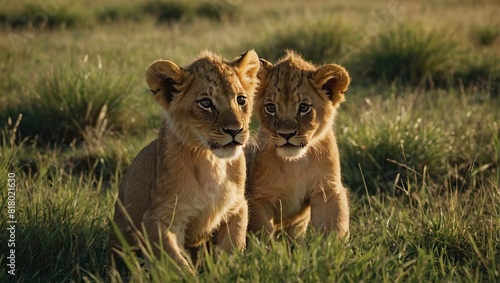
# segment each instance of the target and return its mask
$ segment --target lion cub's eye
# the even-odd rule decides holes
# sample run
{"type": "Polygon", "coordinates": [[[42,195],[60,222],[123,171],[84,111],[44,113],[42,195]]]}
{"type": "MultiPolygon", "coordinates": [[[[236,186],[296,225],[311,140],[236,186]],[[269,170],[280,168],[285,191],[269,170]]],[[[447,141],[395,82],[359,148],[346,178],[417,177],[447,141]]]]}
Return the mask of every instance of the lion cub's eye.
{"type": "Polygon", "coordinates": [[[211,111],[211,109],[213,106],[213,105],[212,101],[208,98],[203,98],[205,99],[198,100],[198,106],[203,109],[209,111],[211,111]]]}
{"type": "Polygon", "coordinates": [[[276,105],[272,103],[269,103],[265,105],[265,112],[270,115],[273,115],[273,117],[276,113],[276,105]]]}
{"type": "Polygon", "coordinates": [[[304,115],[310,112],[312,107],[311,105],[303,103],[302,102],[299,106],[299,111],[301,115],[304,115]]]}
{"type": "Polygon", "coordinates": [[[247,103],[247,98],[244,96],[241,95],[237,96],[236,100],[238,104],[238,105],[243,106],[245,106],[247,103]]]}

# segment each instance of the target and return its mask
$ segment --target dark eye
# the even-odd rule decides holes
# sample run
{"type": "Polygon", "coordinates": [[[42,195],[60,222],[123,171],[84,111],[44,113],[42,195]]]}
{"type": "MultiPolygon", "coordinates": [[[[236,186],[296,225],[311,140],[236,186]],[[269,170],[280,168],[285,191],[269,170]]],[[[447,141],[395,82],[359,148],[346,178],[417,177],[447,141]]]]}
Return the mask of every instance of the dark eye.
{"type": "Polygon", "coordinates": [[[245,106],[247,103],[247,98],[245,96],[239,95],[239,97],[238,95],[236,99],[238,104],[238,105],[243,106],[245,106]]]}
{"type": "Polygon", "coordinates": [[[305,104],[306,103],[301,103],[299,106],[299,111],[301,115],[304,115],[310,112],[311,110],[311,105],[305,104]]]}
{"type": "Polygon", "coordinates": [[[213,106],[213,105],[212,101],[208,98],[205,98],[198,101],[198,106],[203,109],[209,111],[211,111],[211,109],[213,106]]]}
{"type": "Polygon", "coordinates": [[[265,112],[270,115],[273,115],[273,117],[276,113],[276,105],[272,103],[269,103],[265,105],[265,112]]]}

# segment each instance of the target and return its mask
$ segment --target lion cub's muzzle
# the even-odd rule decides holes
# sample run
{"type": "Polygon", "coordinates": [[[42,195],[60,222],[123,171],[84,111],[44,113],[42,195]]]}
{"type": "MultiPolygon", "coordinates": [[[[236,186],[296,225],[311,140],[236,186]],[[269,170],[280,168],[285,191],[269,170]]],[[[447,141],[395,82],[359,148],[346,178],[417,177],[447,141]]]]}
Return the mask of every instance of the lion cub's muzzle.
{"type": "Polygon", "coordinates": [[[299,134],[296,130],[291,131],[277,131],[274,136],[276,150],[278,155],[283,158],[287,160],[296,160],[300,158],[305,154],[307,150],[307,146],[308,142],[304,135],[299,134]]]}
{"type": "Polygon", "coordinates": [[[297,131],[293,131],[283,132],[278,131],[276,137],[277,138],[276,147],[292,148],[296,147],[299,148],[304,147],[307,145],[307,141],[303,141],[298,135],[297,131]]]}
{"type": "Polygon", "coordinates": [[[231,128],[222,128],[222,132],[230,136],[226,136],[225,139],[229,139],[230,138],[231,140],[227,142],[222,144],[221,147],[225,148],[226,147],[231,147],[242,146],[244,141],[243,140],[242,133],[244,132],[244,128],[242,127],[237,129],[231,128]]]}
{"type": "Polygon", "coordinates": [[[245,133],[246,133],[244,125],[241,122],[237,117],[235,111],[229,110],[222,114],[219,121],[220,127],[220,133],[223,135],[219,143],[221,147],[233,147],[242,146],[246,141],[245,133]]]}
{"type": "Polygon", "coordinates": [[[226,144],[222,146],[224,147],[231,147],[242,146],[243,144],[243,138],[241,137],[241,133],[245,130],[242,128],[240,128],[236,130],[227,129],[223,129],[223,132],[230,135],[232,139],[233,140],[226,144]]]}
{"type": "Polygon", "coordinates": [[[211,148],[216,155],[222,158],[228,158],[236,156],[242,151],[242,147],[246,142],[248,138],[248,132],[246,128],[234,117],[229,116],[221,120],[217,142],[210,143],[211,148]]]}
{"type": "Polygon", "coordinates": [[[240,118],[237,111],[232,109],[221,113],[218,120],[218,130],[212,135],[213,142],[210,143],[210,147],[215,154],[221,158],[232,158],[238,156],[243,152],[242,148],[249,138],[248,127],[243,121],[246,120],[242,117],[240,118]]]}

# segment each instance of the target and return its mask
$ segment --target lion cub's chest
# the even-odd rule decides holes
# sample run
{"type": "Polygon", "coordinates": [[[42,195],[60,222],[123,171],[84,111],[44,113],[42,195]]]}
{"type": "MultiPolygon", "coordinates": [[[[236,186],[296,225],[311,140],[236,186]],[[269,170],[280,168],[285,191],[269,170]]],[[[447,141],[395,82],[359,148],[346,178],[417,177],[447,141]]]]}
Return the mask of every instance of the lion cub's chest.
{"type": "MultiPolygon", "coordinates": [[[[254,187],[259,188],[266,188],[258,191],[256,197],[262,197],[270,201],[273,205],[277,214],[285,218],[294,214],[301,210],[310,197],[314,186],[322,172],[321,170],[313,159],[306,158],[298,162],[284,162],[278,159],[277,163],[266,159],[265,162],[269,162],[268,167],[275,169],[259,172],[260,176],[255,176],[255,180],[254,187]]],[[[260,161],[264,161],[260,157],[260,161]]]]}
{"type": "Polygon", "coordinates": [[[284,218],[290,216],[300,211],[309,198],[314,184],[315,176],[311,176],[311,172],[305,173],[296,168],[290,168],[290,170],[285,170],[280,174],[276,174],[276,178],[274,180],[276,184],[278,200],[281,212],[284,218]]]}
{"type": "Polygon", "coordinates": [[[192,188],[196,188],[192,195],[185,196],[189,204],[188,211],[188,227],[186,230],[186,244],[189,246],[197,245],[197,243],[204,240],[226,219],[228,215],[232,214],[237,207],[243,196],[243,184],[238,183],[230,176],[230,172],[235,169],[234,164],[225,161],[206,167],[194,166],[193,174],[195,182],[191,184],[192,188]]]}

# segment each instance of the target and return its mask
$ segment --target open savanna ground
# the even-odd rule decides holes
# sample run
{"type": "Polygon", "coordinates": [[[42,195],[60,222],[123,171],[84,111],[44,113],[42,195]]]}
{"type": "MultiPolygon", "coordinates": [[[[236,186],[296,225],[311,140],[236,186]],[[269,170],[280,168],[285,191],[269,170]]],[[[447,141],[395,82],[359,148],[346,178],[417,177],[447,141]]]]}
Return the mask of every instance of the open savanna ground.
{"type": "Polygon", "coordinates": [[[263,58],[273,62],[280,57],[284,48],[294,49],[316,64],[339,63],[349,70],[352,82],[335,124],[341,156],[343,182],[350,191],[351,215],[350,237],[346,243],[333,237],[324,238],[312,232],[299,242],[274,242],[266,245],[251,235],[246,252],[233,255],[221,255],[215,261],[207,250],[197,275],[180,272],[165,258],[153,258],[148,268],[136,256],[128,256],[126,262],[131,270],[128,279],[113,271],[107,280],[141,282],[196,281],[207,282],[500,282],[500,17],[500,2],[496,0],[340,1],[252,1],[230,0],[192,1],[111,1],[43,0],[16,1],[0,0],[0,228],[0,281],[29,282],[104,281],[113,205],[121,178],[136,154],[157,135],[162,116],[144,81],[145,70],[150,63],[163,57],[185,66],[203,50],[209,49],[230,59],[252,48],[263,58]],[[13,205],[8,193],[9,178],[15,181],[15,213],[10,214],[13,205]],[[12,237],[9,215],[15,218],[15,247],[8,246],[12,237]],[[15,256],[15,277],[9,274],[12,251],[15,256]]]}

